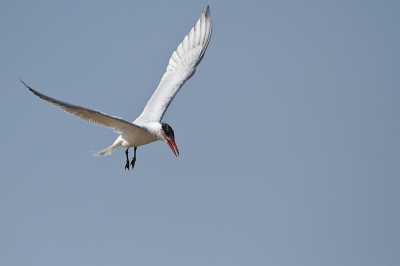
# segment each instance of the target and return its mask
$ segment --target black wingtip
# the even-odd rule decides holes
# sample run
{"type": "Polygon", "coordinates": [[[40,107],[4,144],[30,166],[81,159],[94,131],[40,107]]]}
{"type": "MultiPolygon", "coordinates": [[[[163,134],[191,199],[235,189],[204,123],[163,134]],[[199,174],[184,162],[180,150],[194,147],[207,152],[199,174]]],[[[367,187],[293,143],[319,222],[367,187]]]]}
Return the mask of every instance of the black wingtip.
{"type": "Polygon", "coordinates": [[[210,14],[210,11],[209,4],[206,9],[205,17],[206,16],[207,18],[210,14]]]}
{"type": "Polygon", "coordinates": [[[32,89],[19,77],[18,77],[22,84],[29,89],[32,89]]]}
{"type": "Polygon", "coordinates": [[[37,92],[30,87],[19,77],[18,77],[22,84],[32,92],[35,94],[37,94],[37,92]]]}

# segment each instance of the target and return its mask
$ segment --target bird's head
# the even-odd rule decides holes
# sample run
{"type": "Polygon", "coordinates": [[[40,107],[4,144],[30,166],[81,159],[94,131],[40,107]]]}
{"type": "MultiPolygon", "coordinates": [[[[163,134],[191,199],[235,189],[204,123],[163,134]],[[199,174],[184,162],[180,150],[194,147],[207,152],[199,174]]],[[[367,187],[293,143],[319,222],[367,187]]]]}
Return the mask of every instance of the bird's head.
{"type": "Polygon", "coordinates": [[[175,142],[174,132],[172,128],[167,124],[165,123],[161,123],[162,129],[162,134],[164,138],[163,140],[166,142],[176,157],[179,156],[179,151],[177,146],[175,142]]]}

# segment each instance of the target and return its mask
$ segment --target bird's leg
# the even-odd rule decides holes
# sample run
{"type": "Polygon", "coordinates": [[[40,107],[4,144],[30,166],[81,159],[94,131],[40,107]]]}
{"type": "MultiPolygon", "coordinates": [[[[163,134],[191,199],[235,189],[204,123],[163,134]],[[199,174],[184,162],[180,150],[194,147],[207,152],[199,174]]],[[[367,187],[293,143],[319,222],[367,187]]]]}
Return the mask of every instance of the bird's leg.
{"type": "Polygon", "coordinates": [[[131,162],[132,169],[133,169],[136,161],[136,153],[137,147],[134,147],[134,156],[131,162]]]}
{"type": "Polygon", "coordinates": [[[128,169],[129,171],[129,165],[128,150],[130,148],[126,149],[125,153],[126,155],[126,161],[125,170],[128,169]]]}

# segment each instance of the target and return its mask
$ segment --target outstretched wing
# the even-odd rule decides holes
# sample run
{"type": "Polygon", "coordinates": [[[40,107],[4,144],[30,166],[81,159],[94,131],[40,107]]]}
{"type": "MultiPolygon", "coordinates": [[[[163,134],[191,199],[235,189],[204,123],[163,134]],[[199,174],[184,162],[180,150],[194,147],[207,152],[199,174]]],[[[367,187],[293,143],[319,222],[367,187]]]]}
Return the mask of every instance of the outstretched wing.
{"type": "Polygon", "coordinates": [[[120,118],[108,115],[95,110],[90,109],[75,105],[55,99],[38,92],[30,87],[26,84],[20,79],[23,84],[33,93],[40,98],[56,106],[73,115],[93,124],[102,126],[112,128],[117,132],[121,133],[126,130],[141,130],[141,128],[131,123],[120,118]]]}
{"type": "Polygon", "coordinates": [[[137,123],[152,121],[156,121],[160,122],[166,110],[177,93],[187,80],[191,78],[195,72],[198,65],[201,61],[209,44],[212,32],[212,19],[211,19],[209,6],[207,6],[206,12],[202,13],[200,18],[190,32],[172,55],[169,61],[169,64],[156,90],[148,102],[140,116],[134,121],[137,123]]]}

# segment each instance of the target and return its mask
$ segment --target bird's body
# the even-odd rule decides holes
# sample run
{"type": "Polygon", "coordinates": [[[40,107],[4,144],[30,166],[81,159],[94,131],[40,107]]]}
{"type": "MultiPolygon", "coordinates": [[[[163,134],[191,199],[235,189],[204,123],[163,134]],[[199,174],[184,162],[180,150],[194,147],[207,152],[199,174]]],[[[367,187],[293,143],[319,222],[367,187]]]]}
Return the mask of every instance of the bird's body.
{"type": "Polygon", "coordinates": [[[135,146],[137,147],[148,144],[155,141],[160,140],[161,138],[157,133],[161,131],[160,123],[156,122],[150,122],[145,125],[135,130],[123,132],[116,140],[115,142],[120,142],[122,147],[129,148],[135,146]]]}
{"type": "Polygon", "coordinates": [[[171,56],[167,69],[155,91],[145,107],[141,115],[132,123],[117,117],[111,116],[97,111],[57,100],[32,89],[21,80],[26,87],[37,96],[71,114],[91,123],[111,128],[120,134],[111,146],[93,155],[97,156],[108,155],[113,153],[117,147],[121,146],[126,148],[126,156],[127,160],[125,168],[129,169],[128,149],[134,147],[135,154],[131,163],[133,169],[136,159],[136,151],[137,147],[159,140],[165,141],[168,144],[175,156],[179,156],[179,151],[175,142],[174,130],[167,124],[161,122],[162,117],[176,94],[186,81],[192,77],[202,59],[210,41],[212,30],[212,23],[209,6],[204,13],[203,12],[196,24],[171,56]]]}
{"type": "Polygon", "coordinates": [[[161,132],[161,123],[155,122],[149,122],[141,127],[133,123],[137,127],[124,130],[115,141],[111,146],[93,155],[97,157],[104,155],[109,155],[113,153],[115,149],[119,146],[126,148],[137,147],[145,145],[154,142],[158,140],[163,140],[159,132],[161,132]]]}

